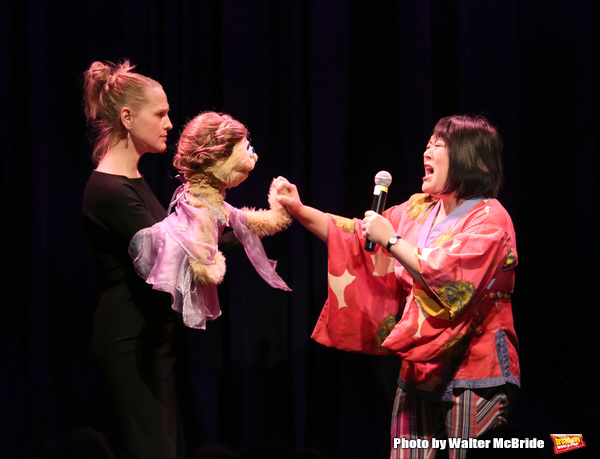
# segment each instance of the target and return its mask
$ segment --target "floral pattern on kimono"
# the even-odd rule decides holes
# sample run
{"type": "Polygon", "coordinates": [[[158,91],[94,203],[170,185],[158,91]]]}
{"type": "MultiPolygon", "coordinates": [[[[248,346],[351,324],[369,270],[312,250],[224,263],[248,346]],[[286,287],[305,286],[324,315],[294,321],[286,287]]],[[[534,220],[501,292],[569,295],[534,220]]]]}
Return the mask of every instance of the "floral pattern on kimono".
{"type": "Polygon", "coordinates": [[[395,276],[393,258],[378,248],[372,253],[364,251],[365,238],[360,236],[360,225],[358,221],[328,214],[328,298],[311,337],[323,345],[348,351],[373,354],[385,354],[389,353],[381,345],[397,323],[405,296],[403,291],[395,276]]]}

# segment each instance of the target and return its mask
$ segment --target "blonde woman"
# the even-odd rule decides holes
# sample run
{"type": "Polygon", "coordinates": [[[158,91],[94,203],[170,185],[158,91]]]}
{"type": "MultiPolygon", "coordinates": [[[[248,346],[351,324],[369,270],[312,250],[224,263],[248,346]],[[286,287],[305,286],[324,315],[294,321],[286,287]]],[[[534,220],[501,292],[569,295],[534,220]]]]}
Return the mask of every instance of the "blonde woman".
{"type": "Polygon", "coordinates": [[[168,133],[172,128],[167,97],[161,85],[152,79],[132,71],[134,67],[127,61],[117,64],[94,61],[84,75],[84,100],[86,117],[93,136],[93,159],[96,166],[87,183],[83,196],[82,211],[85,228],[101,281],[101,296],[95,316],[93,346],[95,358],[114,402],[127,457],[154,457],[175,458],[185,456],[179,419],[174,368],[180,328],[180,317],[171,309],[169,294],[152,290],[135,272],[128,254],[128,244],[135,233],[165,218],[167,214],[138,170],[138,164],[142,154],[165,152],[168,133]]]}

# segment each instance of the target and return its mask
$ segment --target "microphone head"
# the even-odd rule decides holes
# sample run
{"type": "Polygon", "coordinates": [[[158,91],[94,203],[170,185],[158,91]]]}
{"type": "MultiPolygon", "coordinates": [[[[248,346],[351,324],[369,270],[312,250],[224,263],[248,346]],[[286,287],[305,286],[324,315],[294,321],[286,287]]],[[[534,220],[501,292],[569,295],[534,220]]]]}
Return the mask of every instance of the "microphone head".
{"type": "Polygon", "coordinates": [[[384,186],[385,187],[389,187],[392,182],[392,177],[390,173],[386,171],[381,171],[376,174],[376,175],[374,179],[376,185],[384,186]]]}

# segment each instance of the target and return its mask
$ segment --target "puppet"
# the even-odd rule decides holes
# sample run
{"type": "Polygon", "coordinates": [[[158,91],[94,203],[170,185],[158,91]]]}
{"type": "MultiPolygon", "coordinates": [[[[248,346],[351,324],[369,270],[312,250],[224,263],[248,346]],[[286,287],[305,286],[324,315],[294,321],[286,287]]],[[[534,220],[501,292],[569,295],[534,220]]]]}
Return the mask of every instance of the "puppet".
{"type": "Polygon", "coordinates": [[[248,129],[229,115],[215,112],[203,112],[188,123],[181,134],[173,164],[179,171],[183,184],[176,190],[166,219],[137,233],[131,241],[129,251],[138,274],[156,289],[170,293],[172,297],[172,308],[182,313],[185,325],[194,328],[205,328],[206,321],[218,318],[220,311],[216,286],[223,281],[226,269],[225,257],[218,247],[218,242],[226,226],[232,227],[236,239],[243,244],[245,251],[256,270],[270,286],[284,290],[291,290],[275,271],[276,262],[268,259],[261,243],[261,237],[275,234],[289,226],[291,218],[286,210],[276,199],[277,179],[273,180],[268,199],[270,210],[238,209],[225,202],[226,190],[237,186],[245,180],[253,169],[258,158],[250,144],[248,129]]]}

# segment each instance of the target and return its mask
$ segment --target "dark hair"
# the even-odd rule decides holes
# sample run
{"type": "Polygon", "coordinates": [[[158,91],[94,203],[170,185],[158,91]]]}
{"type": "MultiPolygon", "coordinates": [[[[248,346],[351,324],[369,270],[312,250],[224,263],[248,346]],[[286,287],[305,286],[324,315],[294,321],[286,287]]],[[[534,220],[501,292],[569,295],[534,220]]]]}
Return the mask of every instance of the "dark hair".
{"type": "Polygon", "coordinates": [[[483,116],[454,115],[440,119],[433,130],[433,136],[443,140],[448,148],[449,158],[449,170],[445,193],[455,192],[457,198],[466,199],[481,195],[487,198],[493,198],[497,197],[503,178],[502,155],[503,143],[495,127],[483,116]]]}
{"type": "Polygon", "coordinates": [[[84,101],[86,118],[91,128],[91,135],[94,148],[92,158],[95,164],[99,163],[111,146],[124,130],[120,117],[121,108],[128,106],[137,111],[147,102],[146,89],[153,87],[162,87],[159,83],[148,77],[132,72],[135,66],[127,60],[118,63],[94,61],[84,75],[84,101]]]}
{"type": "Polygon", "coordinates": [[[246,126],[227,114],[208,111],[200,114],[186,124],[182,132],[178,143],[177,152],[172,162],[187,181],[196,171],[214,164],[217,160],[229,158],[236,143],[250,135],[246,126]]]}

